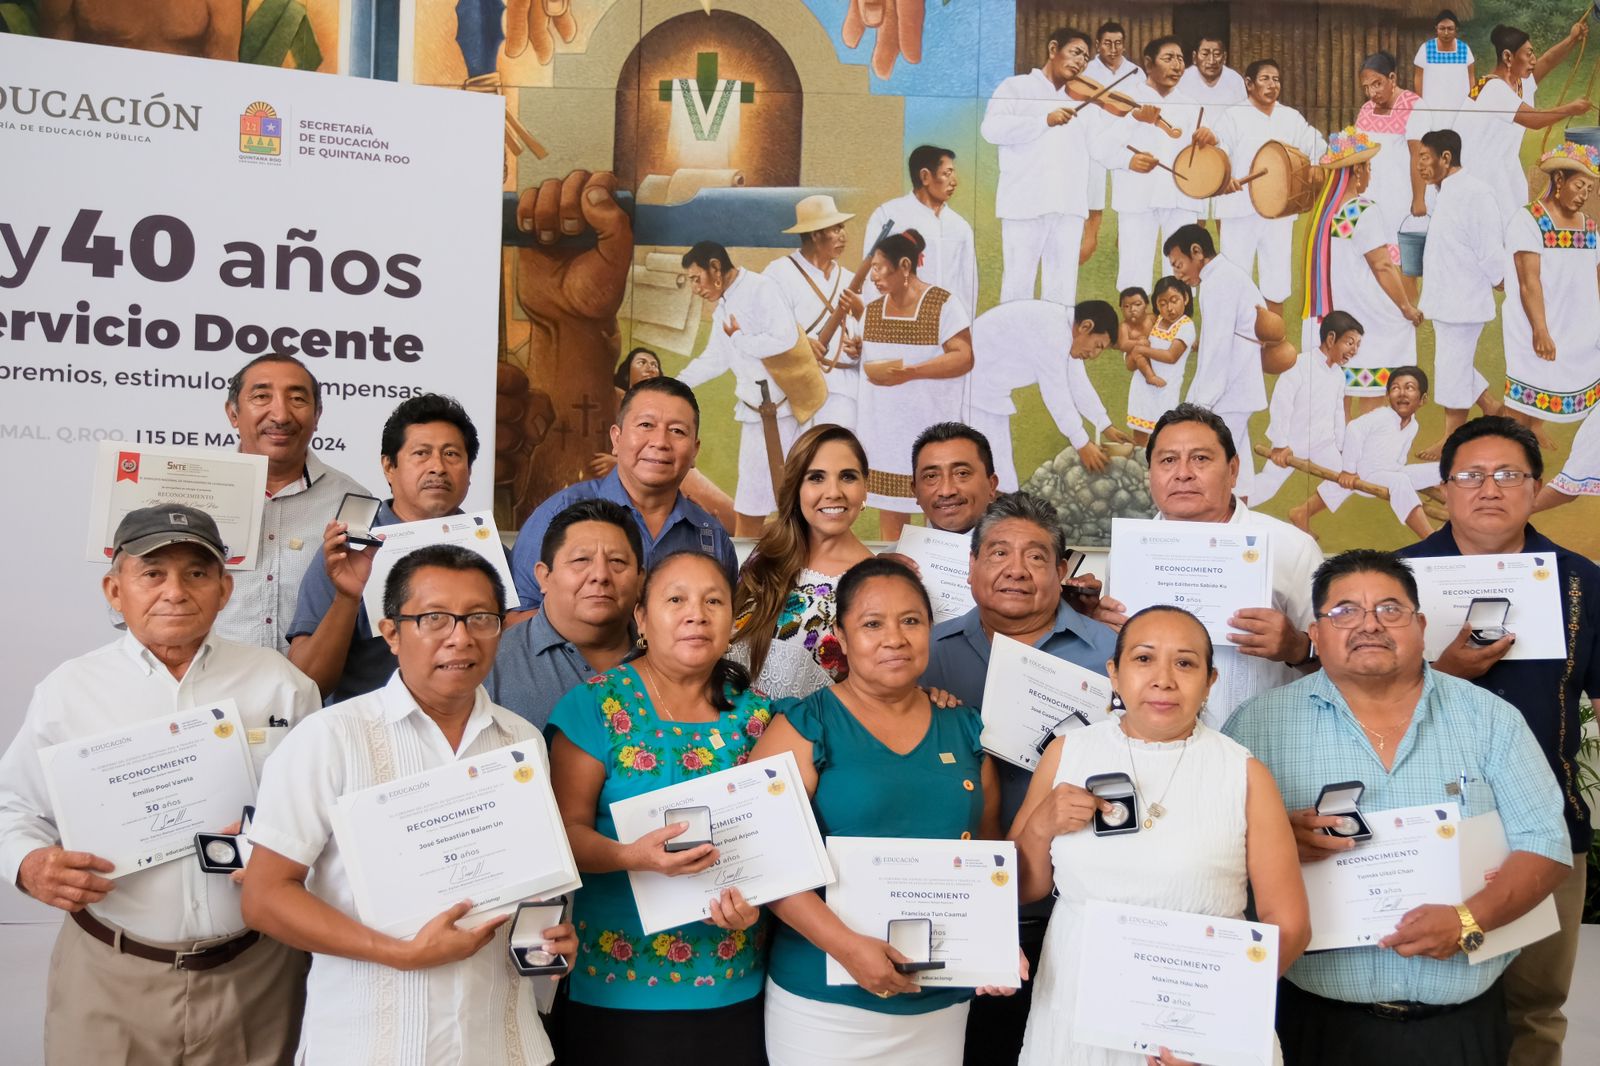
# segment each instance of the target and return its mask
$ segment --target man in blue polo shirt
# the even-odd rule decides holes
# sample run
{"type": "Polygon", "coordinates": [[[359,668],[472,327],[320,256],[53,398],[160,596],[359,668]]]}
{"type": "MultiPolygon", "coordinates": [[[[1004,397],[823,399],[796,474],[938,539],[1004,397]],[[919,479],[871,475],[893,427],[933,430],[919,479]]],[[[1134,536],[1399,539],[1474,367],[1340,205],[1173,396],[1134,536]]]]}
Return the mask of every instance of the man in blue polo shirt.
{"type": "MultiPolygon", "coordinates": [[[[1026,491],[997,495],[974,527],[968,578],[976,608],[934,627],[928,668],[921,683],[948,691],[970,706],[982,706],[993,634],[1002,634],[1103,676],[1115,645],[1115,633],[1108,626],[1079,614],[1061,595],[1067,545],[1054,507],[1026,491]]],[[[1031,979],[1012,997],[977,997],[967,1018],[967,1064],[1014,1061],[1020,1052],[1031,998],[1031,979]]],[[[1019,938],[1032,972],[1036,972],[1052,903],[1047,898],[1019,909],[1019,938]]],[[[1002,830],[1007,832],[1023,801],[1031,779],[1029,770],[999,761],[1002,830]]]]}
{"type": "Polygon", "coordinates": [[[1439,464],[1451,521],[1431,536],[1398,552],[1401,556],[1420,557],[1521,553],[1545,554],[1554,558],[1567,648],[1565,658],[1505,660],[1515,634],[1483,647],[1470,644],[1465,626],[1433,665],[1435,670],[1469,680],[1514,705],[1528,723],[1561,787],[1564,814],[1574,856],[1573,868],[1554,893],[1561,924],[1561,932],[1524,949],[1505,974],[1504,985],[1513,1038],[1512,1065],[1559,1064],[1567,1023],[1563,1010],[1574,969],[1586,884],[1587,854],[1593,835],[1590,812],[1578,779],[1578,755],[1581,741],[1580,696],[1600,697],[1600,566],[1542,536],[1529,522],[1544,468],[1533,432],[1512,419],[1492,415],[1467,422],[1446,438],[1439,464]]]}
{"type": "MultiPolygon", "coordinates": [[[[346,526],[334,519],[325,527],[323,544],[302,581],[295,614],[287,633],[290,661],[314,681],[329,702],[338,702],[382,688],[398,664],[384,639],[372,632],[361,599],[371,571],[373,550],[353,551],[346,542],[346,526]]],[[[386,423],[381,438],[381,464],[393,497],[381,504],[373,527],[458,514],[470,485],[470,468],[480,449],[477,431],[461,404],[449,397],[430,393],[409,398],[396,407],[386,423]]]]}
{"type": "Polygon", "coordinates": [[[544,597],[533,572],[551,519],[579,500],[601,498],[625,507],[636,519],[642,537],[646,570],[656,559],[681,550],[695,550],[716,557],[733,581],[736,577],[737,556],[725,529],[711,515],[683,495],[679,488],[693,467],[699,448],[699,408],[692,390],[672,377],[655,377],[638,382],[624,395],[610,437],[618,465],[604,478],[580,482],[552,495],[532,513],[521,529],[513,548],[511,564],[521,612],[538,610],[544,597]]]}

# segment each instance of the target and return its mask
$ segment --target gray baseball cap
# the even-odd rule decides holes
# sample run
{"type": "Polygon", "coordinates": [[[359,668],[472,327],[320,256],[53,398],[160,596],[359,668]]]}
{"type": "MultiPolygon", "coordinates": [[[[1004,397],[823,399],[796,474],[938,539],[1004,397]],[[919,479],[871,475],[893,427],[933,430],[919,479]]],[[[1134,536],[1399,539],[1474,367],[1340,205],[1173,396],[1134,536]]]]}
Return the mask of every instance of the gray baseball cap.
{"type": "Polygon", "coordinates": [[[181,504],[159,504],[129,511],[118,524],[113,541],[115,556],[126,552],[140,557],[172,544],[191,543],[201,546],[221,561],[226,562],[227,552],[215,521],[204,511],[181,504]]]}

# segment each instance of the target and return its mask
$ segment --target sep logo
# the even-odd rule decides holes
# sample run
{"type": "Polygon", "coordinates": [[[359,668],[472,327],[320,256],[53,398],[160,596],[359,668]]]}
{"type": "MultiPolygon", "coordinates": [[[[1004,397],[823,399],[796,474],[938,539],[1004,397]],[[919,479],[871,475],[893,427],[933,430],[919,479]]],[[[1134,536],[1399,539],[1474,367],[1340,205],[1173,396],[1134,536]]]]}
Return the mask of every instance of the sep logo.
{"type": "Polygon", "coordinates": [[[248,105],[241,114],[239,122],[239,149],[241,156],[276,157],[281,156],[282,136],[282,120],[270,103],[257,101],[248,105]]]}

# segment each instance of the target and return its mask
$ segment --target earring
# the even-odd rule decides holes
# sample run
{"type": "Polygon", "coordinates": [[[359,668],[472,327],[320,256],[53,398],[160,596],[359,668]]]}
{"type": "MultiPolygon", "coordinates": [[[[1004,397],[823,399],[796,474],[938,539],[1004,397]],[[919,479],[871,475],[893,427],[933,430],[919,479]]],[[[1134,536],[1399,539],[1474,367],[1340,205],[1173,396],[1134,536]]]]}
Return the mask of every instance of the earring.
{"type": "Polygon", "coordinates": [[[646,651],[648,646],[646,638],[644,635],[640,635],[636,640],[635,645],[638,651],[642,652],[646,651]]]}

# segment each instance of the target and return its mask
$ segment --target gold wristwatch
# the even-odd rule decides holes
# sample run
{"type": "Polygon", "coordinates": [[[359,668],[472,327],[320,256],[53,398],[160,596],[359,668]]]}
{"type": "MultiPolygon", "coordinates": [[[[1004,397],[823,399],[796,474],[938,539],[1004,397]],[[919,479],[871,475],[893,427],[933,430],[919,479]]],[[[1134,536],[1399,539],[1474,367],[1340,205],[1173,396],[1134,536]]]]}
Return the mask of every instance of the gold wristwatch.
{"type": "Polygon", "coordinates": [[[1468,908],[1463,905],[1456,905],[1456,909],[1462,928],[1462,934],[1458,941],[1458,945],[1461,951],[1469,955],[1479,949],[1484,942],[1485,934],[1468,908]]]}

